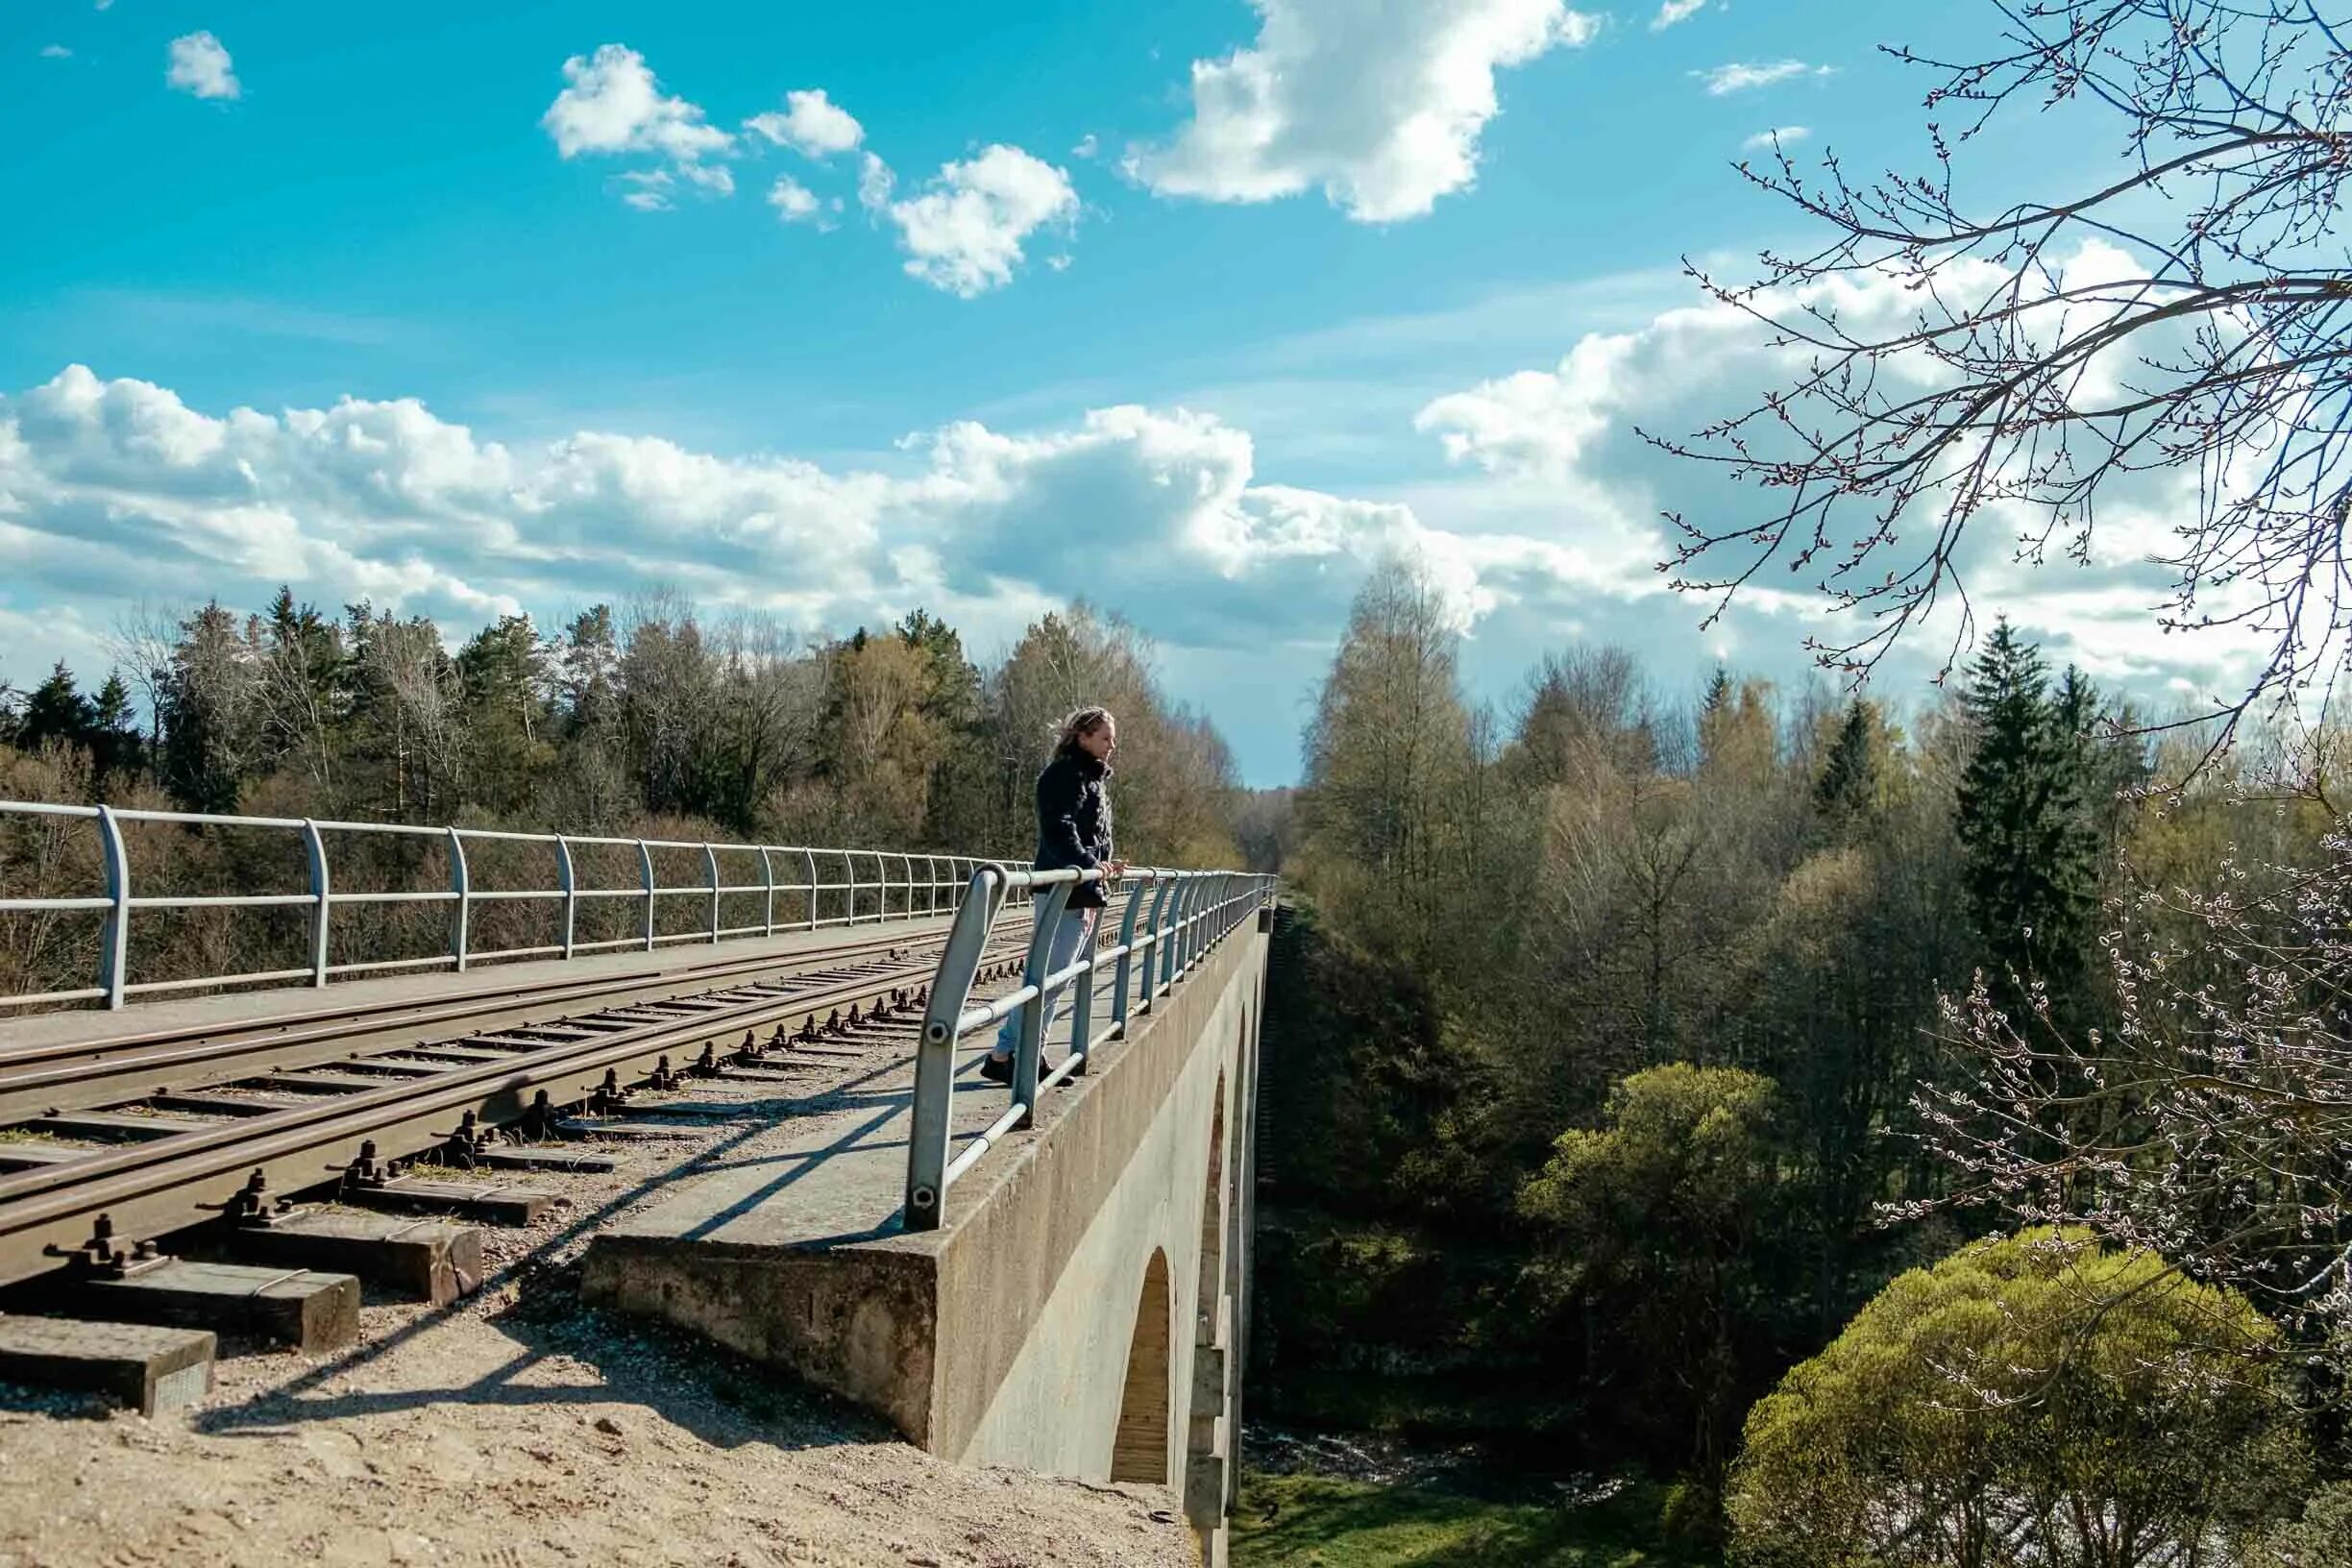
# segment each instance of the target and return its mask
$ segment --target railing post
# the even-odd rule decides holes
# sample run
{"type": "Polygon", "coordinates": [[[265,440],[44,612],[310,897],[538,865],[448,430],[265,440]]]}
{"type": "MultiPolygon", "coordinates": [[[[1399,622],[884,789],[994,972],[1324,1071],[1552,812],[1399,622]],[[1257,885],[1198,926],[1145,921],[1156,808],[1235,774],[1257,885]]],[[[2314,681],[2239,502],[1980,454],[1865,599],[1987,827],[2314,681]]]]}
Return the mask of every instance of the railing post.
{"type": "Polygon", "coordinates": [[[567,960],[574,956],[576,908],[577,902],[574,860],[567,838],[559,834],[556,838],[560,898],[560,955],[567,960]]]}
{"type": "Polygon", "coordinates": [[[1100,916],[1090,921],[1086,938],[1075,960],[1090,966],[1070,983],[1078,989],[1072,1002],[1072,1022],[1068,1053],[1082,1057],[1090,1051],[1092,1038],[1093,998],[1098,973],[1093,966],[1100,943],[1100,916]]]}
{"type": "Polygon", "coordinates": [[[452,888],[456,899],[452,941],[452,953],[454,972],[467,971],[470,930],[470,870],[460,831],[453,825],[446,831],[452,888]]]}
{"type": "Polygon", "coordinates": [[[992,925],[1002,876],[993,867],[974,870],[936,972],[918,1052],[903,1223],[909,1232],[936,1230],[943,1220],[959,1025],[992,925]]]}
{"type": "Polygon", "coordinates": [[[1144,901],[1145,886],[1139,884],[1128,892],[1125,909],[1121,919],[1118,942],[1120,953],[1115,965],[1113,1008],[1114,1025],[1121,1039],[1125,1038],[1130,1007],[1130,994],[1134,959],[1132,945],[1139,914],[1144,901]]]}
{"type": "Polygon", "coordinates": [[[807,870],[809,909],[808,929],[815,930],[819,924],[819,900],[818,886],[819,880],[815,852],[805,846],[801,851],[807,870]]]}
{"type": "Polygon", "coordinates": [[[706,841],[702,845],[708,872],[710,895],[710,942],[715,944],[721,941],[720,934],[722,928],[721,911],[722,897],[721,889],[723,885],[717,854],[712,845],[706,841]]]}
{"type": "Polygon", "coordinates": [[[1182,979],[1189,966],[1189,943],[1193,929],[1191,922],[1197,905],[1201,884],[1199,873],[1188,873],[1179,895],[1175,916],[1171,950],[1170,987],[1182,979]]]}
{"type": "Polygon", "coordinates": [[[105,992],[105,1007],[118,1010],[125,1005],[128,930],[131,918],[131,876],[119,822],[110,807],[102,805],[96,809],[105,876],[105,892],[111,904],[102,929],[98,984],[105,992]]]}
{"type": "Polygon", "coordinates": [[[1159,883],[1146,924],[1152,939],[1152,945],[1144,954],[1141,974],[1140,1010],[1146,1013],[1153,1011],[1159,991],[1157,976],[1164,970],[1166,943],[1164,918],[1180,881],[1181,873],[1169,872],[1159,883]]]}
{"type": "Polygon", "coordinates": [[[642,940],[645,950],[652,951],[656,944],[656,908],[657,900],[654,866],[649,846],[644,840],[637,840],[637,846],[640,854],[641,881],[644,903],[642,922],[642,940]]]}
{"type": "Polygon", "coordinates": [[[759,850],[762,865],[765,894],[763,931],[764,936],[772,937],[774,929],[774,908],[775,887],[772,851],[769,847],[762,845],[759,850]]]}
{"type": "Polygon", "coordinates": [[[1012,1098],[1022,1114],[1016,1126],[1025,1128],[1033,1124],[1042,1045],[1043,1025],[1048,999],[1042,985],[1049,972],[1053,937],[1073,884],[1062,880],[1045,889],[1041,900],[1032,889],[1033,930],[1023,972],[1023,987],[1037,987],[1039,993],[1025,1003],[1013,1064],[1012,1098]]]}
{"type": "Polygon", "coordinates": [[[1187,872],[1172,872],[1165,896],[1156,904],[1153,913],[1155,940],[1145,972],[1147,1007],[1153,1006],[1172,982],[1172,952],[1175,925],[1183,896],[1187,872]]]}
{"type": "Polygon", "coordinates": [[[305,819],[303,824],[309,875],[309,890],[314,905],[311,939],[311,985],[323,989],[328,983],[331,897],[330,874],[323,839],[314,820],[305,819]]]}
{"type": "Polygon", "coordinates": [[[855,864],[855,855],[853,851],[844,850],[845,874],[847,884],[847,900],[845,923],[852,924],[857,922],[856,901],[859,885],[855,864]]]}

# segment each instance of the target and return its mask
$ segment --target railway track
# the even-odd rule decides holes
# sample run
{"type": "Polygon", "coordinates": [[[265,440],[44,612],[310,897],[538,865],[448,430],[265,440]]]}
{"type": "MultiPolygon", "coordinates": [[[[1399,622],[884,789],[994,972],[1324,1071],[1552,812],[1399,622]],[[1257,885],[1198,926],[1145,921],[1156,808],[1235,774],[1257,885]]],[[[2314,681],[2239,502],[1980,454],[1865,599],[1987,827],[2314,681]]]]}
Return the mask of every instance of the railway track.
{"type": "MultiPolygon", "coordinates": [[[[144,1265],[159,1241],[222,1215],[261,1221],[284,1196],[383,1186],[400,1163],[425,1154],[457,1168],[590,1168],[557,1140],[585,1127],[574,1113],[614,1116],[639,1088],[667,1089],[731,1065],[789,1068],[793,1053],[870,1019],[917,1017],[945,932],[876,935],[786,956],[721,958],[647,974],[492,984],[426,1000],[331,1007],[228,1028],[136,1030],[75,1044],[0,1046],[0,1286],[58,1273],[119,1278],[144,1265]]],[[[992,971],[1017,965],[1026,921],[1007,922],[985,962],[992,971]]]]}

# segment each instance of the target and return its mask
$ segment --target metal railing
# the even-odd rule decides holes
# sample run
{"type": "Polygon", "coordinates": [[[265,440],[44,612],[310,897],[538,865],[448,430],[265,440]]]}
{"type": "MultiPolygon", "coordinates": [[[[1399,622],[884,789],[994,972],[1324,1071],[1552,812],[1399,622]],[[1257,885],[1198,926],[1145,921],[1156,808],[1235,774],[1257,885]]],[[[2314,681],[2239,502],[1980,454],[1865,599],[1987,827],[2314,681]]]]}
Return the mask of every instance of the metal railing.
{"type": "Polygon", "coordinates": [[[1116,941],[1106,948],[1098,941],[1110,910],[1098,919],[1097,935],[1067,967],[1049,972],[1053,936],[1075,887],[1103,882],[1100,870],[1038,871],[979,866],[958,910],[934,982],[918,1052],[904,1212],[905,1229],[927,1232],[943,1224],[947,1189],[1007,1133],[1031,1125],[1039,1094],[1079,1072],[1096,1048],[1125,1036],[1133,1014],[1147,1014],[1224,938],[1270,899],[1277,879],[1265,875],[1130,869],[1120,882],[1127,890],[1116,941]],[[966,1037],[1017,1016],[1020,1019],[1012,1064],[1010,1108],[950,1159],[957,1053],[966,1037]],[[968,1005],[983,950],[1004,906],[1021,893],[1032,896],[1034,922],[1020,987],[984,1005],[968,1005]],[[1040,1077],[1049,1015],[1073,984],[1068,1051],[1061,1064],[1040,1077]],[[1110,968],[1111,1018],[1099,1032],[1093,1027],[1098,977],[1110,968]]]}
{"type": "Polygon", "coordinates": [[[81,896],[0,896],[0,915],[86,912],[100,915],[94,986],[0,997],[0,1009],[93,1001],[118,1009],[133,995],[299,981],[322,988],[336,976],[437,968],[461,972],[477,962],[550,957],[758,936],[951,912],[977,871],[1001,864],[970,857],[865,849],[530,833],[473,828],[211,815],[0,800],[0,827],[15,818],[69,819],[92,823],[102,868],[97,891],[81,896]],[[307,963],[302,967],[135,981],[129,975],[133,917],[140,911],[273,908],[307,910],[307,963]],[[124,827],[150,823],[299,834],[308,871],[302,891],[222,894],[143,894],[135,890],[124,827]],[[446,950],[421,957],[331,962],[331,936],[340,907],[401,904],[447,905],[451,911],[446,950]],[[447,888],[337,892],[334,888],[329,843],[354,834],[431,841],[445,853],[447,888]],[[489,888],[474,886],[467,846],[492,844],[544,847],[549,880],[545,886],[489,888]],[[552,905],[542,942],[486,949],[470,944],[475,911],[510,902],[552,905]],[[577,851],[590,848],[635,849],[638,877],[630,886],[583,886],[577,851]],[[580,910],[613,901],[635,901],[641,914],[631,936],[578,941],[580,910]],[[656,874],[656,855],[698,851],[704,873],[691,882],[664,884],[656,874]],[[708,900],[708,916],[683,930],[659,930],[664,900],[708,900]],[[725,900],[761,894],[760,919],[724,922],[725,900]],[[779,861],[798,878],[778,879],[779,861]],[[872,908],[860,911],[861,894],[872,894],[872,908]]]}

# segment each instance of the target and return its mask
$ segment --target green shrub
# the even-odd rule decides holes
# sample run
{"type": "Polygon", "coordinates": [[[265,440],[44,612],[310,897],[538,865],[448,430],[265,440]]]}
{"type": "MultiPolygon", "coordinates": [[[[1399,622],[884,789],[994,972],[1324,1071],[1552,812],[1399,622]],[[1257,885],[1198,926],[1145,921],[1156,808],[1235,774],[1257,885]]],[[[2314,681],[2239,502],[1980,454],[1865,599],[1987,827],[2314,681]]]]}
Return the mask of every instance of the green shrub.
{"type": "Polygon", "coordinates": [[[2242,1297],[2183,1279],[2151,1254],[2103,1252],[2083,1237],[2045,1230],[1978,1244],[1893,1282],[1821,1356],[1794,1369],[1750,1415],[1727,1500],[1737,1560],[1764,1568],[1831,1568],[2095,1562],[2113,1568],[2181,1560],[2213,1533],[2280,1517],[2309,1473],[2298,1415],[2269,1362],[2277,1333],[2242,1297]]]}

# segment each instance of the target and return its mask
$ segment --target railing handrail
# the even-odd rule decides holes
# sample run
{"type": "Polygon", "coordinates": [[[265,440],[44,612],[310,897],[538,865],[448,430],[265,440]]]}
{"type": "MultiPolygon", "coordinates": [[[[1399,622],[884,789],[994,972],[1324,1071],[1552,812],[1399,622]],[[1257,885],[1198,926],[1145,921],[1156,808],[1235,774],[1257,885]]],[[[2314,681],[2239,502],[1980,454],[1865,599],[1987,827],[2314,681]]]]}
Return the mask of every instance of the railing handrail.
{"type": "Polygon", "coordinates": [[[321,988],[338,976],[441,968],[459,973],[483,961],[656,947],[688,940],[709,942],[953,912],[980,868],[1005,865],[991,858],[909,850],[645,838],[459,826],[261,817],[0,799],[0,818],[58,818],[93,822],[99,839],[101,892],[83,894],[0,898],[0,913],[101,913],[95,986],[62,991],[0,996],[0,1010],[95,1001],[119,1009],[134,995],[301,980],[321,988]],[[306,967],[135,982],[129,974],[129,931],[136,911],[309,908],[306,967]],[[300,834],[307,869],[302,892],[218,894],[134,893],[123,825],[151,823],[300,834]],[[453,906],[448,951],[411,959],[331,962],[332,915],[337,908],[409,903],[453,906]],[[449,862],[447,886],[429,889],[334,891],[331,837],[348,833],[434,840],[449,862]],[[558,906],[551,943],[482,949],[471,946],[472,914],[478,906],[551,901],[558,906]],[[477,888],[465,850],[468,843],[535,845],[551,850],[551,884],[511,888],[477,888]],[[640,901],[644,914],[635,937],[578,942],[576,919],[580,904],[617,898],[640,901]],[[629,886],[583,886],[573,850],[593,847],[635,848],[641,875],[629,886]],[[662,932],[656,916],[661,900],[690,894],[709,899],[709,919],[692,930],[662,932]],[[703,860],[702,874],[683,883],[664,883],[656,873],[656,851],[695,852],[703,860]],[[746,883],[721,875],[721,857],[759,855],[763,880],[746,883]],[[725,898],[763,896],[760,920],[729,926],[723,918],[725,898]],[[778,894],[804,901],[803,919],[778,919],[778,894]],[[779,880],[776,856],[794,857],[805,880],[779,880]],[[860,912],[860,894],[872,894],[874,908],[860,912]]]}
{"type": "Polygon", "coordinates": [[[1004,1134],[1031,1125],[1039,1093],[1074,1074],[1100,1046],[1126,1036],[1134,1011],[1149,1013],[1221,940],[1270,898],[1277,878],[1254,873],[1129,868],[1119,883],[1128,886],[1117,941],[1106,949],[1095,936],[1083,954],[1060,970],[1048,971],[1053,932],[1074,889],[1106,881],[1101,870],[1021,870],[993,863],[977,867],[962,897],[935,976],[917,1054],[903,1220],[908,1231],[935,1230],[944,1221],[946,1192],[1004,1134]],[[1012,1065],[1011,1106],[950,1160],[956,1051],[965,1037],[1017,1015],[1021,1023],[1012,1065]],[[1011,896],[1023,891],[1043,901],[1036,912],[1020,986],[985,1005],[968,1006],[987,941],[1011,896]],[[1046,1017],[1060,992],[1076,983],[1069,1052],[1053,1071],[1040,1078],[1046,1017]],[[1113,1019],[1099,1034],[1091,1026],[1096,977],[1108,965],[1114,968],[1113,1019]],[[1144,982],[1139,995],[1130,991],[1138,957],[1144,982]],[[1149,888],[1149,916],[1137,934],[1149,888]]]}

